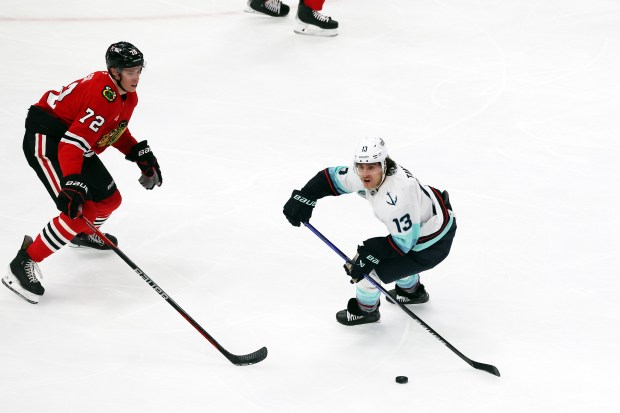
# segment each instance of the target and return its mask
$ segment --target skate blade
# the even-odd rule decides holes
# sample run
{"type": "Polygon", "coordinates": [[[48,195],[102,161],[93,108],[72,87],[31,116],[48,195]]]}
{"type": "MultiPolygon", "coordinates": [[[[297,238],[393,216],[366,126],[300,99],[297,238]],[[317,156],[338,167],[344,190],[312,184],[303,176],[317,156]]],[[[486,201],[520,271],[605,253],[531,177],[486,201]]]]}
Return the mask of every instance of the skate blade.
{"type": "MultiPolygon", "coordinates": [[[[404,305],[421,304],[425,303],[429,301],[429,297],[425,297],[425,298],[417,300],[411,300],[407,299],[403,300],[397,299],[396,301],[400,302],[399,303],[404,305]]],[[[386,300],[391,304],[395,304],[394,299],[392,296],[386,296],[386,300]]]]}
{"type": "Polygon", "coordinates": [[[308,24],[302,22],[297,18],[297,25],[294,30],[295,33],[302,35],[314,36],[323,37],[334,37],[338,35],[338,29],[322,29],[318,27],[308,24]]]}
{"type": "Polygon", "coordinates": [[[71,248],[85,250],[104,251],[110,250],[111,248],[110,247],[104,248],[99,248],[92,246],[88,245],[76,244],[72,242],[70,242],[66,244],[66,245],[71,248]]]}
{"type": "Polygon", "coordinates": [[[275,15],[271,15],[267,13],[255,10],[248,6],[244,11],[247,13],[265,16],[270,17],[280,18],[285,17],[288,15],[288,11],[287,14],[275,15]]]}
{"type": "Polygon", "coordinates": [[[71,242],[70,242],[66,244],[66,245],[71,248],[82,249],[87,248],[91,249],[93,248],[83,245],[75,244],[71,242]]]}
{"type": "Polygon", "coordinates": [[[38,304],[40,296],[32,293],[22,288],[18,281],[15,278],[15,281],[11,280],[7,282],[8,276],[2,277],[2,283],[10,290],[22,298],[26,301],[32,304],[38,304]]]}

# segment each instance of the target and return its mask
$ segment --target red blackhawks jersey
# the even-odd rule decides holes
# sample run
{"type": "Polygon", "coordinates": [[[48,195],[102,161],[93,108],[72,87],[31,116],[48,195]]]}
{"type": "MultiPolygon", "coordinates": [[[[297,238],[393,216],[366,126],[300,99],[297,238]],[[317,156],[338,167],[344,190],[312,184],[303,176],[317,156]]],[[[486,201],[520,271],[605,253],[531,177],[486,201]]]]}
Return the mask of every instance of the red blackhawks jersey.
{"type": "Polygon", "coordinates": [[[107,71],[97,71],[64,87],[60,91],[52,90],[45,93],[39,102],[34,105],[52,114],[58,118],[68,126],[68,130],[61,139],[58,148],[58,157],[63,175],[80,174],[82,167],[83,158],[102,153],[108,146],[113,146],[124,154],[129,154],[132,148],[137,142],[128,129],[128,124],[134,109],[138,102],[138,98],[136,92],[126,93],[122,95],[107,71]]]}

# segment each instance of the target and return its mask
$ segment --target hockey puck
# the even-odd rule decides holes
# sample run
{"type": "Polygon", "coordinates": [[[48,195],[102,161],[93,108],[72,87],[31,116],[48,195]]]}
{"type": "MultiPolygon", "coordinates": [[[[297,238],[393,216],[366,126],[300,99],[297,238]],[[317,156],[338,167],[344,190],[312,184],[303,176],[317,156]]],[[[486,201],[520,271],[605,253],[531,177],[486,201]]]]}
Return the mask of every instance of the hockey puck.
{"type": "Polygon", "coordinates": [[[404,384],[408,383],[408,377],[406,376],[396,376],[395,381],[400,384],[404,384]]]}

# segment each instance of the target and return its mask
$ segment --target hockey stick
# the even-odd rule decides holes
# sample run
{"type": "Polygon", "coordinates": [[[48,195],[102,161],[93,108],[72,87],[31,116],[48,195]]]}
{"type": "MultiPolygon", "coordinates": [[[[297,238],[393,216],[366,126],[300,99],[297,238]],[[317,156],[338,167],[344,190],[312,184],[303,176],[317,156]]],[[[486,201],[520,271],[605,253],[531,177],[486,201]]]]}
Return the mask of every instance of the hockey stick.
{"type": "MultiPolygon", "coordinates": [[[[411,317],[421,325],[441,342],[467,363],[474,368],[488,372],[499,377],[501,372],[493,365],[477,362],[470,359],[453,346],[427,324],[404,305],[396,300],[391,300],[396,304],[411,317]]],[[[350,259],[332,243],[308,222],[303,224],[335,251],[338,255],[346,261],[351,263],[350,259]]],[[[388,291],[368,275],[363,276],[387,297],[389,297],[388,291]]]]}
{"type": "Polygon", "coordinates": [[[92,223],[87,219],[82,217],[90,229],[94,231],[96,235],[100,238],[121,258],[148,284],[167,302],[214,346],[221,353],[231,362],[235,365],[240,366],[250,365],[260,362],[266,358],[268,353],[267,348],[264,347],[252,353],[244,355],[236,355],[229,352],[223,347],[208,333],[188,314],[166,293],[148,276],[134,263],[115,245],[92,223]]]}

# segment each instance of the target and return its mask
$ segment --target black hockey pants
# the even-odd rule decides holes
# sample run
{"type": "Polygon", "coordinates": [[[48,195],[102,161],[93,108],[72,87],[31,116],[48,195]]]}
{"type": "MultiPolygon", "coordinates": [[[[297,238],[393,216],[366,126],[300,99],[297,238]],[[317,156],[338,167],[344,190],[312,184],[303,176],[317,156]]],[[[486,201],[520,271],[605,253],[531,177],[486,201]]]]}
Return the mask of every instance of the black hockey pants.
{"type": "Polygon", "coordinates": [[[457,227],[455,217],[453,223],[449,231],[445,234],[441,240],[429,247],[421,251],[412,251],[405,255],[397,258],[382,260],[375,269],[375,271],[383,283],[390,283],[404,277],[422,272],[433,268],[447,257],[450,251],[457,227]]]}
{"type": "MultiPolygon", "coordinates": [[[[37,107],[31,105],[26,121],[26,129],[23,142],[23,150],[28,163],[34,170],[55,203],[60,192],[62,173],[57,155],[58,145],[67,128],[60,120],[37,107]]],[[[100,202],[112,196],[118,189],[112,177],[97,155],[93,154],[92,156],[84,158],[81,174],[89,188],[89,200],[100,202]]]]}

